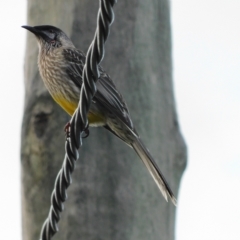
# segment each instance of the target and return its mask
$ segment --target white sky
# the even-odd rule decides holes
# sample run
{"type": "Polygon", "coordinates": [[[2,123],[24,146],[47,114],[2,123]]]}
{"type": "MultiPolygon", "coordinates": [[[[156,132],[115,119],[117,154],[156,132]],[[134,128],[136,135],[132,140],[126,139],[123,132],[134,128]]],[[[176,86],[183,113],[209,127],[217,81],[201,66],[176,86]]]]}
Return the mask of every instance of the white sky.
{"type": "MultiPolygon", "coordinates": [[[[240,125],[240,80],[240,0],[172,0],[172,18],[174,75],[175,93],[181,127],[188,146],[189,163],[181,184],[178,208],[176,240],[240,240],[240,210],[239,206],[240,198],[240,125]]],[[[0,180],[2,184],[2,195],[0,199],[0,222],[2,239],[21,240],[20,205],[20,137],[24,95],[23,88],[23,62],[25,46],[25,31],[19,27],[26,23],[26,2],[1,0],[0,5],[1,34],[0,43],[1,48],[0,61],[1,65],[0,78],[0,98],[2,113],[0,123],[2,127],[0,145],[2,160],[0,171],[0,180]]]]}
{"type": "Polygon", "coordinates": [[[240,198],[240,124],[240,37],[240,1],[208,0],[183,0],[179,1],[175,0],[172,4],[172,21],[174,60],[174,79],[177,104],[181,127],[188,145],[189,157],[188,168],[184,175],[180,192],[177,226],[177,240],[235,240],[240,239],[240,210],[239,206],[240,198]]]}

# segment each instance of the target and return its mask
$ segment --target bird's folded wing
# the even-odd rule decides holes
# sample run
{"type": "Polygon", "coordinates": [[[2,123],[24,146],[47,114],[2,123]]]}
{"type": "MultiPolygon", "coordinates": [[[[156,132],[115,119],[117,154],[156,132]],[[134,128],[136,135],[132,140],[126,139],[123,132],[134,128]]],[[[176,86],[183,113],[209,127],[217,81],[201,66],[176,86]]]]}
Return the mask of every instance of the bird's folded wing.
{"type": "MultiPolygon", "coordinates": [[[[101,67],[99,67],[100,75],[99,79],[96,83],[97,91],[94,97],[94,100],[101,105],[102,108],[107,108],[106,110],[112,113],[127,125],[131,129],[133,129],[133,125],[131,120],[129,114],[126,104],[123,99],[121,94],[117,90],[113,82],[109,76],[101,67]]],[[[85,61],[85,55],[81,51],[74,49],[66,49],[63,54],[66,59],[69,63],[66,70],[70,78],[74,83],[77,87],[81,88],[82,82],[82,74],[83,68],[85,61]]]]}

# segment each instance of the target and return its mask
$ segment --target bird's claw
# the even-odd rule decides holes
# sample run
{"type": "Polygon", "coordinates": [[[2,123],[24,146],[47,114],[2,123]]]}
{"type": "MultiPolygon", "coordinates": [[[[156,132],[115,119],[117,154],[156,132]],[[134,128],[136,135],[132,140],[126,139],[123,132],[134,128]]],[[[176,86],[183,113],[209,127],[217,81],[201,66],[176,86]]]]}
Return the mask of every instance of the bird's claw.
{"type": "Polygon", "coordinates": [[[66,139],[70,137],[70,126],[71,126],[70,122],[69,122],[65,125],[64,130],[66,134],[66,139]]]}
{"type": "Polygon", "coordinates": [[[89,128],[89,123],[87,126],[83,131],[85,134],[85,135],[81,137],[83,138],[87,138],[88,137],[90,133],[89,128]]]}

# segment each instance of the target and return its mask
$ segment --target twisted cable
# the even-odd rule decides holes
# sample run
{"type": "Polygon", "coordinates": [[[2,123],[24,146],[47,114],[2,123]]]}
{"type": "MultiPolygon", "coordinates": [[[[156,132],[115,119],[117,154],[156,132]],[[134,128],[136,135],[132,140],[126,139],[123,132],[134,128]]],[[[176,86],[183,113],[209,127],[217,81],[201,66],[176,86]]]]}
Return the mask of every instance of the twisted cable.
{"type": "Polygon", "coordinates": [[[58,231],[58,223],[60,219],[60,214],[64,209],[64,203],[67,198],[67,193],[66,191],[72,181],[71,176],[74,170],[75,162],[79,157],[78,151],[82,144],[82,136],[88,127],[88,122],[87,115],[93,98],[97,90],[95,83],[100,76],[98,67],[104,56],[104,45],[109,34],[110,26],[114,20],[113,6],[118,0],[100,0],[100,4],[97,19],[97,28],[95,32],[94,38],[89,48],[86,56],[86,60],[83,71],[83,83],[80,94],[80,100],[76,110],[70,121],[70,133],[66,140],[65,147],[65,155],[62,167],[56,178],[54,189],[51,196],[51,205],[48,216],[43,225],[41,231],[40,240],[50,240],[54,234],[58,231]]]}

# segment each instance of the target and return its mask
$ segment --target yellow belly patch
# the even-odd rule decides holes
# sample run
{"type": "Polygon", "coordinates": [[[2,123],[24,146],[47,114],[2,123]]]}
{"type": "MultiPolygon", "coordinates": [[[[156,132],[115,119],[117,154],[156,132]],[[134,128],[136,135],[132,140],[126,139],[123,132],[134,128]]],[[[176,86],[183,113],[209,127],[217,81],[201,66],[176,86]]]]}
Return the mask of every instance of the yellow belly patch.
{"type": "Polygon", "coordinates": [[[56,102],[70,115],[72,116],[74,112],[78,105],[78,102],[77,104],[74,102],[70,102],[63,98],[55,97],[53,97],[56,102]]]}
{"type": "MultiPolygon", "coordinates": [[[[66,99],[57,97],[53,97],[56,102],[71,116],[74,114],[76,107],[77,109],[78,103],[72,102],[67,101],[66,99]]],[[[98,113],[92,113],[91,110],[88,114],[88,118],[89,124],[90,125],[94,126],[105,125],[105,119],[102,114],[98,113]]]]}

